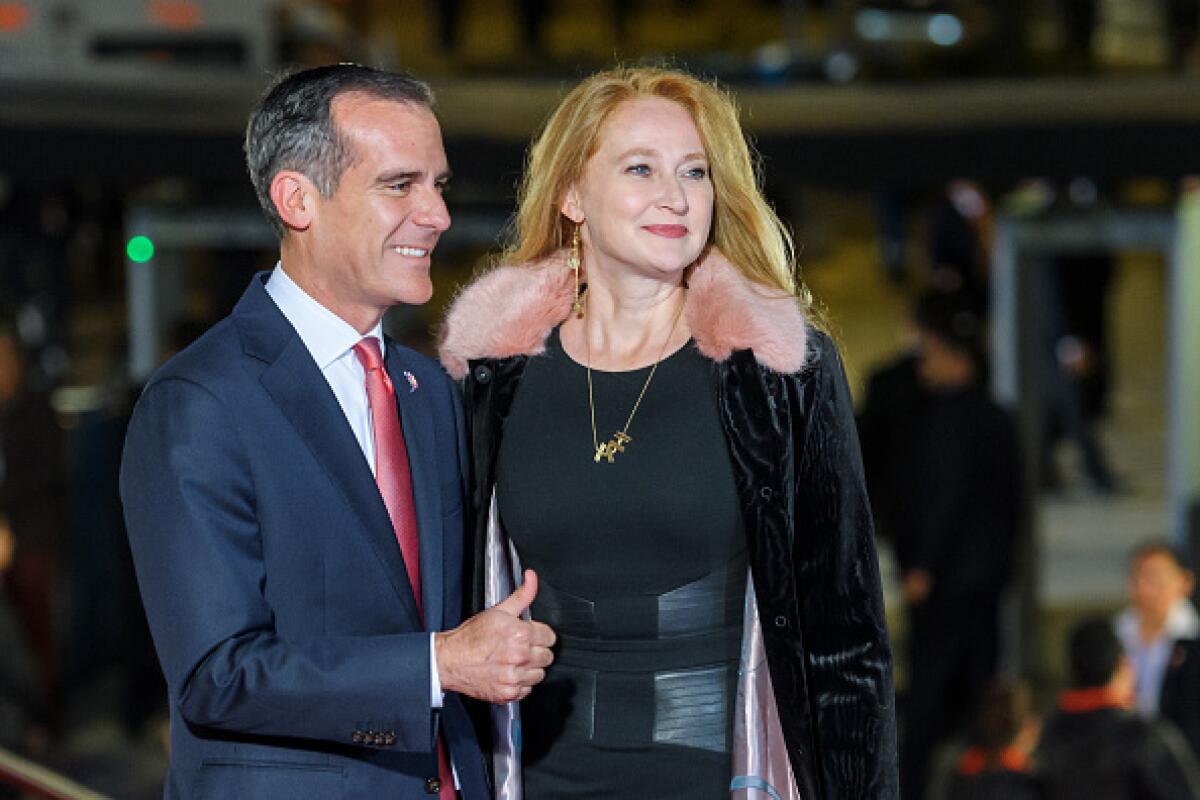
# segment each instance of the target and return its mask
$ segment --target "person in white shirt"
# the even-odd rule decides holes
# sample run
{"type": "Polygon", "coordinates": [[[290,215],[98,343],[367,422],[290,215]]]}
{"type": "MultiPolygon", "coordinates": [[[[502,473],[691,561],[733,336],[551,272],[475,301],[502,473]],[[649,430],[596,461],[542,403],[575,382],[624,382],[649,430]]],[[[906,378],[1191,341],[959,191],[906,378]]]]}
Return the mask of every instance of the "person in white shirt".
{"type": "Polygon", "coordinates": [[[1152,542],[1137,547],[1131,555],[1128,583],[1130,605],[1115,618],[1115,629],[1134,670],[1136,683],[1135,706],[1144,717],[1158,717],[1160,710],[1160,700],[1164,677],[1177,641],[1194,639],[1200,636],[1200,617],[1189,599],[1194,586],[1194,577],[1181,558],[1167,543],[1152,542]]]}

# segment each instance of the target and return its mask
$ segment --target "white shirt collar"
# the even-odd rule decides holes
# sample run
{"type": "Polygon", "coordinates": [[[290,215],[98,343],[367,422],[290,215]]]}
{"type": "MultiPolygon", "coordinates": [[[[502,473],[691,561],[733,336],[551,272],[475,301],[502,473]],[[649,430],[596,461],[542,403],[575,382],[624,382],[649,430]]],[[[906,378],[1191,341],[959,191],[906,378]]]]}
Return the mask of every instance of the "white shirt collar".
{"type": "MultiPolygon", "coordinates": [[[[1170,609],[1162,632],[1158,638],[1174,640],[1195,638],[1200,635],[1200,616],[1190,601],[1182,598],[1170,609]]],[[[1127,608],[1118,615],[1116,622],[1117,633],[1126,643],[1127,647],[1145,647],[1140,638],[1139,622],[1135,611],[1131,608],[1127,608]]]]}
{"type": "Polygon", "coordinates": [[[1186,599],[1180,599],[1169,612],[1166,627],[1167,633],[1175,640],[1196,638],[1200,633],[1200,616],[1190,601],[1186,599]]]}
{"type": "MultiPolygon", "coordinates": [[[[352,326],[309,295],[288,274],[278,262],[265,286],[266,290],[297,333],[322,372],[332,363],[342,357],[356,344],[365,337],[352,326]]],[[[380,343],[381,353],[385,353],[381,321],[366,335],[375,337],[380,343]]]]}

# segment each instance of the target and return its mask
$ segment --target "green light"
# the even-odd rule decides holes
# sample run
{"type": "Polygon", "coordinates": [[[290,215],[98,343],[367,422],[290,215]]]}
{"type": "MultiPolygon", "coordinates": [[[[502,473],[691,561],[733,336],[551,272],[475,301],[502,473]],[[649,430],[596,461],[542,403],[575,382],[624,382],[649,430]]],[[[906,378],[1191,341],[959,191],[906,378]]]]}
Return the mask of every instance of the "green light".
{"type": "Polygon", "coordinates": [[[149,261],[153,257],[155,248],[153,241],[148,237],[142,235],[138,235],[131,238],[127,243],[126,252],[129,259],[136,263],[144,263],[149,261]]]}

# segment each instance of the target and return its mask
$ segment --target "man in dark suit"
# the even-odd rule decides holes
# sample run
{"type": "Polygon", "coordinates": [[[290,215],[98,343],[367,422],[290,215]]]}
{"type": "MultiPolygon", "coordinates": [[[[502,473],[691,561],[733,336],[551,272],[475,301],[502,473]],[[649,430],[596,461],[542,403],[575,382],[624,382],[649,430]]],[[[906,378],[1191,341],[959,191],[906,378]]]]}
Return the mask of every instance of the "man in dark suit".
{"type": "Polygon", "coordinates": [[[1184,736],[1196,757],[1200,760],[1200,639],[1175,640],[1165,672],[1159,704],[1160,715],[1175,725],[1184,736]]]}
{"type": "Polygon", "coordinates": [[[460,693],[497,703],[525,697],[551,660],[552,631],[520,618],[537,591],[533,573],[507,601],[459,625],[463,545],[461,413],[454,387],[433,362],[381,336],[381,317],[393,303],[425,303],[431,295],[429,256],[450,220],[441,194],[449,173],[427,86],[407,76],[340,64],[299,73],[276,83],[252,115],[245,140],[249,170],[264,211],[280,235],[281,261],[272,273],[256,276],[232,313],[152,377],[132,416],[122,468],[122,495],[139,583],[170,694],[171,762],[166,797],[455,797],[488,797],[484,764],[460,693]]]}
{"type": "Polygon", "coordinates": [[[871,490],[881,527],[893,540],[901,573],[901,591],[908,614],[908,682],[902,703],[901,772],[902,797],[920,798],[925,793],[930,760],[937,746],[964,724],[985,687],[994,676],[999,662],[1001,599],[1011,573],[1020,497],[1020,480],[1016,436],[1009,418],[988,398],[983,377],[979,321],[964,296],[932,294],[920,299],[915,309],[917,351],[872,377],[860,427],[871,490]]]}

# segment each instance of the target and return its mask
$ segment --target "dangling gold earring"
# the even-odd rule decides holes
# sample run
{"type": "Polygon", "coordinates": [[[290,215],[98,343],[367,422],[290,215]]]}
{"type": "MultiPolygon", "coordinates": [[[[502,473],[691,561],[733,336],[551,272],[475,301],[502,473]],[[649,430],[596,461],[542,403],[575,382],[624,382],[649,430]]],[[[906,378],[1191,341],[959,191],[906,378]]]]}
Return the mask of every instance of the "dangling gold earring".
{"type": "Polygon", "coordinates": [[[574,293],[574,300],[572,306],[572,312],[577,319],[582,319],[584,315],[580,278],[581,264],[581,247],[579,230],[581,226],[577,225],[573,231],[570,251],[567,257],[567,265],[574,273],[575,286],[574,293]]]}

